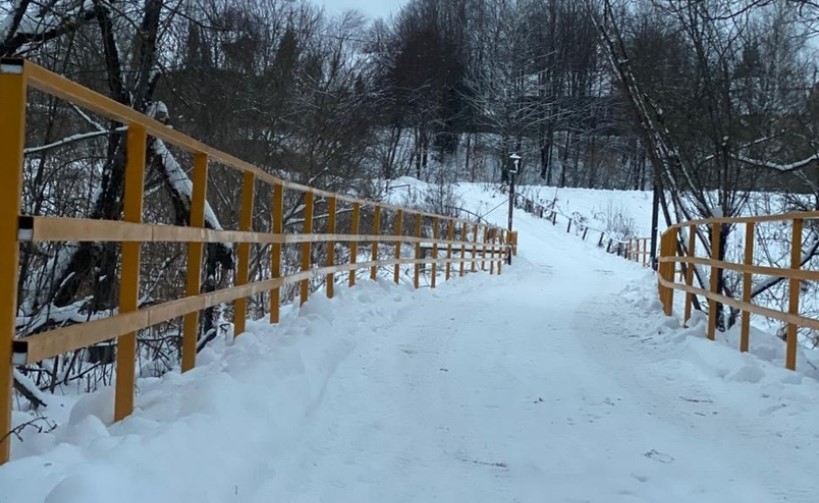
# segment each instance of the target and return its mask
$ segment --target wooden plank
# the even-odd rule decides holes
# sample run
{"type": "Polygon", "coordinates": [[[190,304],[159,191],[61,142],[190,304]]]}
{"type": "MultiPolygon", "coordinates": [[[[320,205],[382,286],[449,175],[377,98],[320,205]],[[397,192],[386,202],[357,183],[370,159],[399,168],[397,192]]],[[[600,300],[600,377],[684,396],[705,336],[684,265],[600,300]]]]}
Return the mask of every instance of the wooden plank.
{"type": "Polygon", "coordinates": [[[447,259],[450,259],[446,262],[445,271],[445,281],[449,280],[451,276],[451,261],[453,250],[453,246],[452,242],[454,239],[454,223],[453,219],[447,219],[447,259]]]}
{"type": "MultiPolygon", "coordinates": [[[[433,240],[432,253],[432,258],[434,259],[438,259],[438,249],[439,227],[439,217],[433,217],[432,220],[433,240]]],[[[436,288],[437,284],[437,263],[433,260],[431,266],[430,285],[432,289],[436,288]]]]}
{"type": "Polygon", "coordinates": [[[490,275],[495,275],[495,246],[494,248],[495,237],[494,232],[488,229],[487,232],[488,242],[490,243],[491,249],[489,252],[490,259],[489,260],[489,271],[490,275]]]}
{"type": "MultiPolygon", "coordinates": [[[[694,226],[688,229],[688,243],[686,256],[689,260],[695,257],[696,243],[696,234],[694,226]]],[[[689,321],[692,313],[694,295],[690,293],[686,293],[685,299],[684,316],[684,326],[689,321]]],[[[689,286],[693,286],[694,270],[694,263],[688,262],[686,266],[685,283],[689,286]]]]}
{"type": "MultiPolygon", "coordinates": [[[[402,237],[403,235],[403,210],[398,210],[396,214],[395,227],[395,236],[402,237]]],[[[393,274],[394,283],[399,285],[400,279],[400,264],[395,264],[393,274]]],[[[396,241],[394,247],[394,259],[401,259],[401,242],[396,241]]]]}
{"type": "MultiPolygon", "coordinates": [[[[314,202],[314,195],[310,192],[304,193],[305,201],[303,232],[305,234],[312,234],[313,230],[314,202]]],[[[303,242],[301,250],[301,268],[302,272],[310,271],[312,264],[312,246],[310,242],[303,242]]],[[[300,305],[306,303],[309,297],[310,280],[306,278],[301,281],[300,288],[300,305]]]]}
{"type": "Polygon", "coordinates": [[[26,70],[22,60],[3,60],[4,66],[0,74],[0,105],[2,112],[0,123],[0,186],[4,192],[0,200],[0,284],[0,466],[9,460],[12,440],[12,420],[13,380],[12,345],[16,327],[19,249],[18,236],[18,217],[21,206],[26,115],[26,70]]]}
{"type": "MultiPolygon", "coordinates": [[[[92,219],[79,219],[63,217],[22,217],[22,224],[31,229],[26,235],[26,241],[39,242],[81,241],[104,242],[133,242],[150,243],[167,242],[190,243],[229,243],[292,244],[315,243],[335,241],[344,242],[403,242],[407,243],[430,242],[428,238],[409,236],[394,236],[370,234],[288,234],[231,230],[219,230],[181,226],[92,219]]],[[[471,241],[439,241],[440,244],[459,245],[471,241]]]]}
{"type": "Polygon", "coordinates": [[[222,303],[232,302],[238,298],[258,293],[282,284],[284,278],[277,278],[205,293],[168,302],[132,312],[40,333],[15,341],[15,346],[26,347],[26,363],[33,363],[68,352],[77,350],[110,339],[119,337],[131,331],[137,331],[184,315],[195,310],[200,311],[222,303]]]}
{"type": "MultiPolygon", "coordinates": [[[[327,232],[331,235],[336,233],[336,222],[337,204],[335,196],[328,199],[328,213],[327,232]]],[[[331,267],[335,265],[335,241],[328,241],[326,247],[326,266],[331,267]]],[[[325,290],[328,298],[334,298],[335,277],[333,272],[327,274],[325,281],[325,290]]]]}
{"type": "MultiPolygon", "coordinates": [[[[285,189],[311,193],[316,197],[334,197],[338,200],[367,206],[377,204],[385,210],[397,210],[402,207],[365,201],[341,194],[336,194],[278,178],[249,163],[196,140],[144,114],[93,91],[29,61],[25,61],[24,65],[30,86],[51,95],[123,124],[132,124],[140,126],[150,135],[194,153],[207,154],[211,160],[240,171],[253,173],[257,180],[270,185],[282,185],[285,189]]],[[[404,209],[408,212],[428,217],[437,216],[431,213],[404,209]]],[[[460,222],[468,223],[467,219],[459,219],[460,222]]]]}
{"type": "Polygon", "coordinates": [[[498,263],[497,267],[498,275],[502,275],[502,270],[503,264],[506,259],[505,254],[507,250],[506,246],[506,235],[507,235],[506,231],[502,231],[498,238],[499,249],[500,247],[498,263]]]}
{"type": "Polygon", "coordinates": [[[481,266],[480,267],[481,271],[486,271],[486,256],[487,250],[486,245],[488,229],[484,226],[482,226],[483,231],[482,240],[481,266]]]}
{"type": "MultiPolygon", "coordinates": [[[[803,219],[795,218],[792,223],[791,260],[791,270],[797,270],[801,268],[802,245],[803,219]]],[[[796,370],[797,358],[797,349],[798,343],[797,336],[798,324],[794,323],[789,323],[787,327],[786,336],[786,367],[790,370],[796,370]]],[[[799,311],[801,283],[799,279],[790,277],[789,282],[788,313],[792,315],[798,315],[799,311]]]]}
{"type": "MultiPolygon", "coordinates": [[[[251,231],[255,196],[255,176],[253,172],[243,172],[239,226],[241,231],[251,231]]],[[[240,286],[248,283],[250,262],[250,243],[243,242],[238,244],[237,255],[237,263],[235,279],[235,285],[240,286]]],[[[247,302],[246,296],[234,300],[234,337],[238,336],[246,330],[247,302]]]]}
{"type": "MultiPolygon", "coordinates": [[[[271,228],[274,235],[281,235],[283,231],[283,208],[284,188],[280,183],[273,186],[273,198],[271,210],[271,228]]],[[[281,277],[282,247],[282,243],[273,243],[271,246],[271,272],[273,280],[281,277]]],[[[280,286],[275,286],[270,291],[270,305],[269,309],[270,313],[270,323],[278,323],[280,318],[280,286]]]]}
{"type": "MultiPolygon", "coordinates": [[[[379,261],[350,264],[341,264],[292,274],[285,277],[274,278],[171,301],[132,312],[48,331],[13,341],[19,353],[26,354],[25,363],[33,363],[114,338],[183,316],[191,311],[200,311],[216,305],[231,302],[238,298],[253,295],[289,284],[294,284],[308,278],[360,268],[379,267],[389,267],[396,263],[396,259],[380,260],[379,261]]],[[[423,258],[402,258],[397,263],[409,265],[428,263],[435,259],[423,258]]],[[[452,259],[453,263],[470,262],[472,258],[461,257],[452,259]]],[[[444,263],[447,259],[441,258],[434,261],[439,264],[444,263]]]]}
{"type": "MultiPolygon", "coordinates": [[[[127,138],[127,159],[125,171],[124,202],[124,220],[137,223],[142,221],[144,190],[144,179],[147,137],[145,129],[130,123],[127,138]]],[[[136,330],[125,333],[117,342],[116,353],[116,375],[114,409],[114,421],[120,421],[133,411],[135,388],[135,374],[137,337],[136,330]]],[[[137,242],[122,243],[122,267],[119,292],[119,312],[125,314],[136,311],[138,307],[140,284],[141,244],[137,242]]]]}
{"type": "Polygon", "coordinates": [[[471,266],[471,271],[474,273],[477,269],[477,260],[476,260],[478,249],[477,245],[478,243],[478,224],[474,224],[473,227],[472,254],[473,260],[471,266]]]}
{"type": "MultiPolygon", "coordinates": [[[[461,257],[466,257],[467,233],[467,225],[462,223],[461,226],[461,257]]],[[[459,265],[459,277],[463,277],[465,273],[465,262],[462,261],[459,265]]]]}
{"type": "MultiPolygon", "coordinates": [[[[351,234],[356,235],[359,233],[360,219],[360,203],[355,202],[352,207],[351,228],[351,234]]],[[[357,262],[357,242],[353,241],[350,245],[350,265],[354,266],[357,262]]],[[[349,287],[354,286],[356,281],[356,267],[352,267],[349,271],[348,280],[349,287]]]]}
{"type": "Polygon", "coordinates": [[[757,223],[768,222],[789,221],[794,219],[809,220],[814,220],[819,219],[819,211],[808,211],[806,212],[797,212],[769,215],[763,215],[743,217],[718,217],[694,220],[679,223],[668,227],[668,229],[685,227],[693,225],[710,225],[715,223],[732,224],[748,223],[749,222],[757,223]]]}
{"type": "MultiPolygon", "coordinates": [[[[192,199],[190,221],[190,227],[204,227],[208,169],[208,159],[206,154],[195,154],[192,187],[192,199]]],[[[199,330],[199,320],[198,311],[194,311],[185,315],[183,325],[183,336],[181,354],[181,369],[183,373],[195,368],[197,338],[199,330]]],[[[203,243],[187,243],[186,283],[186,295],[191,296],[199,295],[201,288],[201,278],[203,255],[203,243]]]]}
{"type": "Polygon", "coordinates": [[[658,281],[662,286],[672,288],[679,291],[689,292],[703,297],[710,301],[711,300],[733,307],[739,310],[746,310],[752,314],[763,316],[788,323],[793,323],[805,327],[819,330],[819,319],[814,319],[752,304],[747,304],[739,300],[719,294],[713,294],[709,290],[696,287],[691,287],[670,281],[660,277],[658,281]]]}
{"type": "MultiPolygon", "coordinates": [[[[747,267],[753,265],[753,259],[755,243],[755,223],[751,222],[745,224],[745,238],[744,265],[747,267]]],[[[749,351],[750,322],[750,313],[743,310],[741,314],[741,328],[740,351],[745,352],[749,351]]],[[[746,270],[743,274],[743,288],[742,297],[743,303],[747,304],[751,304],[752,282],[752,273],[746,270]]]]}
{"type": "Polygon", "coordinates": [[[704,265],[744,273],[748,272],[753,274],[784,278],[788,279],[792,278],[804,281],[819,281],[819,271],[813,270],[799,270],[779,268],[766,266],[748,265],[701,257],[664,257],[657,260],[661,263],[677,262],[680,263],[704,265]]]}
{"type": "MultiPolygon", "coordinates": [[[[711,340],[715,340],[716,325],[718,316],[717,307],[718,303],[714,297],[709,297],[709,306],[707,332],[707,337],[711,340]]],[[[722,224],[719,222],[711,222],[711,257],[717,256],[715,260],[720,261],[721,258],[719,254],[721,247],[721,230],[722,224]]],[[[718,293],[719,283],[719,271],[722,269],[716,264],[712,264],[710,268],[709,280],[710,286],[710,291],[714,294],[718,293]]]]}
{"type": "MultiPolygon", "coordinates": [[[[416,238],[420,238],[422,230],[422,216],[416,213],[415,224],[415,234],[416,238]]],[[[414,286],[417,290],[420,286],[420,262],[416,262],[414,269],[414,286]]],[[[415,251],[415,260],[419,260],[422,258],[421,251],[421,246],[420,241],[417,241],[415,251]]]]}
{"type": "Polygon", "coordinates": [[[90,219],[79,219],[60,217],[25,217],[32,227],[30,241],[38,242],[57,241],[129,242],[153,243],[158,242],[243,243],[266,243],[285,242],[284,237],[269,233],[210,229],[182,226],[90,219]]]}
{"type": "MultiPolygon", "coordinates": [[[[380,228],[381,226],[381,206],[375,206],[373,214],[372,235],[378,236],[381,232],[380,228]]],[[[377,262],[378,258],[379,239],[374,239],[371,245],[371,259],[373,262],[377,262]]],[[[377,267],[373,266],[370,271],[370,276],[371,280],[375,280],[377,277],[377,267]]]]}

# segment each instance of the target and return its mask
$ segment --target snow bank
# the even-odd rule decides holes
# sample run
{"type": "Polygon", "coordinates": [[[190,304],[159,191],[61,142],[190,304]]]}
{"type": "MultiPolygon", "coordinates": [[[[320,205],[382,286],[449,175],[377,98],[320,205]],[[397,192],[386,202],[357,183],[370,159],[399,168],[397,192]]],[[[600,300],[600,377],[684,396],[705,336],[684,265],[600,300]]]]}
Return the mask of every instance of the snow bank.
{"type": "Polygon", "coordinates": [[[682,325],[682,302],[675,303],[675,314],[666,318],[657,297],[656,285],[650,276],[625,288],[623,296],[633,309],[646,312],[652,326],[641,335],[639,345],[650,344],[658,356],[656,363],[657,370],[670,377],[682,371],[696,378],[711,381],[711,391],[741,410],[753,409],[749,413],[764,415],[780,408],[789,410],[788,416],[796,410],[808,410],[819,419],[819,409],[813,405],[819,397],[819,370],[816,363],[819,358],[816,352],[802,347],[797,348],[797,368],[796,372],[785,369],[785,343],[773,334],[751,326],[748,353],[739,352],[740,328],[738,324],[724,332],[717,331],[714,342],[707,339],[707,316],[695,310],[686,327],[682,325]]]}
{"type": "MultiPolygon", "coordinates": [[[[302,424],[303,418],[322,401],[326,384],[338,364],[348,356],[358,337],[375,336],[381,324],[388,322],[407,301],[410,289],[383,282],[363,282],[352,290],[341,289],[332,301],[316,295],[300,310],[293,310],[282,318],[281,326],[271,326],[263,321],[248,324],[248,332],[236,339],[234,345],[209,348],[199,355],[199,366],[184,375],[174,371],[160,378],[139,379],[135,413],[120,423],[112,424],[113,389],[109,388],[81,397],[68,413],[66,423],[50,433],[31,434],[12,443],[13,461],[0,469],[0,501],[17,503],[36,502],[59,503],[120,501],[125,502],[232,501],[256,475],[240,458],[252,454],[261,460],[265,455],[254,451],[264,445],[286,453],[302,424]]],[[[16,413],[17,421],[29,420],[28,415],[16,413]]]]}

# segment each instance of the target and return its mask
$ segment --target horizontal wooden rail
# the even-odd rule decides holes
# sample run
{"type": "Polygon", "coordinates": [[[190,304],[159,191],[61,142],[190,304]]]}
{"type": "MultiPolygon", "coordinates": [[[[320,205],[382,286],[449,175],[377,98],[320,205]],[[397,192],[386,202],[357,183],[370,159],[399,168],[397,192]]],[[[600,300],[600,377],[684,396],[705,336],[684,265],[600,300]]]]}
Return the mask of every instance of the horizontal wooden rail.
{"type": "MultiPolygon", "coordinates": [[[[148,224],[103,220],[56,217],[26,217],[20,217],[19,240],[35,242],[67,241],[169,243],[232,243],[287,244],[332,242],[337,241],[354,242],[405,243],[431,243],[460,245],[473,243],[470,241],[453,241],[423,237],[382,235],[326,234],[278,234],[259,232],[220,230],[160,224],[148,224]]],[[[497,252],[505,247],[498,243],[488,245],[497,252]]]]}
{"type": "Polygon", "coordinates": [[[709,290],[692,286],[682,285],[672,281],[668,281],[662,278],[658,278],[658,283],[662,286],[667,287],[701,296],[735,308],[740,310],[778,320],[814,329],[819,330],[819,320],[785,312],[752,304],[749,304],[731,297],[720,294],[712,294],[709,290]]]}
{"type": "Polygon", "coordinates": [[[819,211],[810,211],[806,212],[796,212],[781,214],[740,217],[714,217],[683,222],[672,225],[667,230],[686,228],[692,226],[701,226],[710,225],[715,223],[732,224],[761,223],[783,221],[791,221],[795,219],[804,220],[814,220],[819,219],[819,211]]]}
{"type": "MultiPolygon", "coordinates": [[[[29,61],[12,58],[4,58],[1,63],[8,66],[22,66],[28,86],[126,125],[137,125],[143,127],[148,135],[162,140],[190,152],[205,154],[210,160],[240,171],[253,173],[259,181],[272,185],[281,184],[285,189],[311,193],[317,196],[328,198],[335,197],[337,201],[377,205],[384,209],[399,210],[400,206],[364,201],[353,197],[322,190],[279,178],[264,171],[252,164],[194,139],[154,119],[29,61]]],[[[422,211],[404,209],[410,213],[433,217],[438,215],[422,211]]],[[[467,220],[454,219],[457,221],[468,222],[467,220]]]]}
{"type": "Polygon", "coordinates": [[[658,284],[659,294],[665,313],[670,316],[673,312],[674,291],[686,292],[684,322],[690,318],[695,295],[707,300],[708,307],[707,338],[714,340],[721,305],[729,306],[740,312],[740,351],[748,351],[750,334],[750,315],[757,315],[786,323],[785,367],[795,371],[798,341],[797,330],[801,327],[819,331],[819,320],[800,314],[800,284],[804,281],[819,281],[819,271],[802,268],[802,243],[803,225],[806,220],[819,220],[819,212],[812,211],[770,215],[726,218],[720,217],[683,222],[670,227],[662,234],[658,284]],[[754,264],[755,228],[759,223],[787,222],[791,224],[792,234],[789,240],[790,248],[790,263],[788,268],[754,264]],[[752,303],[752,282],[755,275],[787,280],[788,292],[788,307],[786,311],[752,303]],[[712,255],[713,250],[726,249],[722,244],[724,228],[737,225],[745,227],[743,263],[728,261],[723,257],[712,255]],[[722,271],[732,271],[742,274],[741,299],[725,295],[719,277],[722,271]],[[694,286],[694,271],[698,266],[708,269],[708,288],[694,286]],[[709,256],[696,256],[695,249],[698,235],[709,240],[703,248],[709,256]],[[681,282],[676,282],[679,274],[681,282]],[[679,266],[685,271],[682,275],[679,266]]]}
{"type": "MultiPolygon", "coordinates": [[[[667,263],[671,262],[675,263],[701,265],[739,272],[775,277],[808,281],[819,281],[819,271],[796,269],[786,269],[768,266],[748,265],[709,258],[697,257],[661,257],[657,260],[662,263],[667,263]]],[[[682,273],[682,270],[674,270],[678,273],[682,273]]]]}
{"type": "MultiPolygon", "coordinates": [[[[460,276],[487,265],[490,272],[500,274],[507,254],[517,251],[517,234],[498,227],[324,191],[278,178],[251,164],[198,141],[150,117],[23,59],[3,59],[0,63],[0,173],[0,184],[6,191],[0,203],[0,384],[0,465],[9,459],[13,365],[25,365],[112,340],[116,342],[116,380],[114,415],[117,420],[129,415],[133,409],[137,332],[182,317],[181,369],[186,372],[195,366],[200,311],[219,305],[233,303],[233,321],[237,337],[245,326],[249,297],[264,294],[269,301],[270,322],[277,323],[283,287],[299,285],[297,298],[304,302],[321,281],[327,296],[332,298],[338,275],[345,273],[350,287],[354,285],[358,271],[369,270],[372,278],[380,273],[401,282],[401,265],[417,287],[422,266],[429,264],[433,276],[440,270],[446,281],[453,277],[453,266],[459,266],[460,276]],[[20,214],[21,208],[27,90],[36,89],[125,126],[128,144],[124,183],[124,219],[116,221],[20,214]],[[24,337],[16,336],[18,255],[20,243],[74,242],[119,243],[122,249],[119,308],[109,317],[57,328],[24,337]],[[150,138],[160,139],[193,155],[189,227],[143,222],[145,155],[150,138]],[[184,288],[181,299],[159,299],[155,305],[138,307],[142,269],[147,267],[141,245],[151,243],[178,243],[187,245],[184,288]],[[212,229],[205,226],[208,165],[216,162],[241,174],[240,194],[234,202],[239,216],[238,229],[212,229]],[[233,284],[214,291],[202,292],[203,243],[237,243],[233,284]],[[302,232],[284,232],[285,192],[299,195],[302,232]],[[259,196],[256,185],[266,185],[272,194],[272,205],[263,228],[273,231],[260,233],[256,206],[259,196]],[[255,260],[265,262],[253,278],[250,274],[252,244],[270,245],[264,257],[258,253],[255,260]],[[336,246],[345,247],[349,257],[342,264],[336,246]],[[313,213],[317,204],[327,205],[326,216],[313,213]],[[368,243],[366,261],[362,261],[360,243],[368,243]],[[351,211],[337,207],[341,202],[350,204],[351,211]]],[[[430,276],[429,286],[436,288],[436,277],[430,276]]]]}
{"type": "Polygon", "coordinates": [[[14,364],[19,365],[33,363],[119,337],[132,331],[150,327],[191,313],[291,284],[296,284],[306,279],[313,279],[324,275],[360,269],[389,267],[395,264],[409,265],[416,264],[436,264],[468,262],[474,259],[466,257],[449,258],[426,258],[418,259],[408,258],[362,262],[317,268],[278,278],[265,280],[203,294],[190,296],[141,309],[137,311],[60,328],[14,340],[13,348],[14,364]]]}

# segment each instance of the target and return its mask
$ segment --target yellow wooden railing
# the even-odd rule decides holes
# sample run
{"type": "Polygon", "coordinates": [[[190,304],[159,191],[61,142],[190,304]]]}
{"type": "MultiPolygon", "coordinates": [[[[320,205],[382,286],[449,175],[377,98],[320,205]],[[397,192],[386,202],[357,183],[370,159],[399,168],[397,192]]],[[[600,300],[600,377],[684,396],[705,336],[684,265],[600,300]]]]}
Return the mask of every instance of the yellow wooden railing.
{"type": "Polygon", "coordinates": [[[637,262],[645,267],[651,267],[651,250],[650,248],[651,238],[631,238],[626,241],[625,258],[631,261],[637,262]]]}
{"type": "Polygon", "coordinates": [[[659,295],[666,315],[672,315],[674,290],[686,292],[683,317],[686,322],[690,319],[694,295],[701,296],[708,301],[707,337],[714,341],[717,324],[717,304],[723,304],[741,311],[740,332],[740,350],[745,353],[749,349],[750,315],[755,314],[787,323],[785,367],[795,371],[798,344],[797,331],[800,326],[819,330],[819,320],[800,315],[800,281],[819,281],[819,271],[802,269],[802,246],[803,226],[805,221],[819,220],[819,212],[800,212],[785,214],[750,217],[714,218],[685,222],[670,227],[661,237],[659,265],[659,295]],[[792,229],[790,241],[790,268],[784,268],[754,265],[755,230],[758,224],[768,222],[790,222],[792,229]],[[754,275],[788,279],[788,311],[757,305],[752,302],[752,283],[754,275]],[[744,227],[743,263],[730,262],[710,256],[710,250],[719,250],[724,225],[738,225],[744,227]],[[742,273],[742,291],[740,300],[719,292],[718,274],[719,269],[742,273]],[[709,267],[709,284],[707,289],[694,286],[694,266],[709,267]],[[709,257],[696,257],[697,231],[709,237],[709,257]],[[676,263],[684,265],[685,273],[681,284],[675,280],[676,263]]]}
{"type": "Polygon", "coordinates": [[[326,295],[332,297],[337,273],[348,272],[348,284],[355,285],[355,270],[370,268],[370,278],[376,278],[378,268],[392,267],[394,280],[398,283],[400,265],[414,265],[414,286],[419,287],[421,264],[431,264],[430,286],[436,287],[436,269],[442,265],[446,281],[456,274],[481,269],[500,274],[507,253],[518,241],[504,229],[375,202],[365,201],[282,180],[244,161],[199,142],[143,114],[23,59],[3,59],[0,71],[0,186],[3,192],[0,201],[0,438],[0,465],[9,459],[13,366],[33,363],[112,339],[117,341],[114,416],[118,421],[133,411],[137,331],[177,318],[184,317],[180,367],[184,373],[195,366],[199,311],[219,304],[234,302],[234,333],[240,334],[245,330],[248,296],[270,292],[269,322],[278,323],[281,287],[298,283],[301,304],[308,300],[310,279],[326,276],[326,295]],[[30,87],[127,126],[127,155],[124,192],[124,217],[122,221],[95,220],[20,215],[27,95],[30,87]],[[118,314],[110,317],[18,338],[15,333],[19,242],[120,242],[122,255],[118,314]],[[165,141],[193,155],[191,226],[143,224],[144,172],[148,136],[165,141]],[[142,243],[187,243],[186,294],[183,298],[143,308],[138,308],[142,243]],[[243,173],[238,230],[216,230],[204,228],[208,169],[211,161],[243,173]],[[238,243],[234,286],[212,292],[200,293],[204,243],[238,243]],[[272,187],[271,232],[255,232],[252,228],[255,187],[258,182],[272,187]],[[283,233],[283,205],[285,190],[300,193],[304,203],[303,231],[297,234],[283,233]],[[271,244],[270,278],[249,283],[250,244],[271,244]],[[300,244],[300,271],[282,276],[282,246],[291,243],[300,244]],[[327,200],[327,234],[313,234],[313,211],[316,198],[327,200]],[[338,202],[351,205],[348,232],[337,229],[338,202]],[[349,243],[350,263],[336,263],[335,243],[349,243]],[[373,217],[370,234],[360,234],[362,209],[371,208],[373,217]],[[313,243],[326,243],[326,253],[321,262],[312,261],[313,243]],[[370,243],[370,261],[358,262],[358,244],[370,243]],[[379,244],[395,247],[390,258],[379,257],[379,244]],[[414,256],[404,257],[401,244],[414,244],[414,256]],[[392,214],[392,234],[385,234],[384,221],[392,214]],[[414,221],[411,236],[404,232],[404,219],[414,221]],[[431,249],[432,257],[422,257],[422,247],[431,249]]]}

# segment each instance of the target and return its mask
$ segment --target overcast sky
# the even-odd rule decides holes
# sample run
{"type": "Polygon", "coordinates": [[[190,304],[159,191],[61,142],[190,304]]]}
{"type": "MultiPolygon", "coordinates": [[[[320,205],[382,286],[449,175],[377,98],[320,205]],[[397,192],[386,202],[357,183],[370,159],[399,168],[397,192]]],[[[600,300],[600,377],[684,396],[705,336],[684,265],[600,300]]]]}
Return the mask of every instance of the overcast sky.
{"type": "Polygon", "coordinates": [[[335,14],[343,12],[344,10],[353,9],[359,10],[370,18],[387,17],[391,14],[396,14],[400,8],[407,0],[312,0],[315,2],[326,7],[328,13],[335,14]]]}

